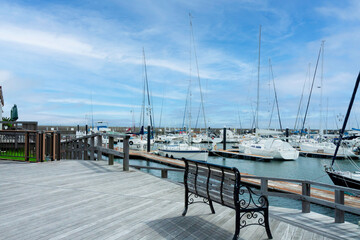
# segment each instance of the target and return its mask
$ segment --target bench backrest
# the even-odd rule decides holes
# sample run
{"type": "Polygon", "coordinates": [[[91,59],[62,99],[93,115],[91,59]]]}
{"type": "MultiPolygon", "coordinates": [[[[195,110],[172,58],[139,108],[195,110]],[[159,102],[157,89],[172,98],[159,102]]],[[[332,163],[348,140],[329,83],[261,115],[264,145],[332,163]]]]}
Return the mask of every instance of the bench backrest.
{"type": "Polygon", "coordinates": [[[188,191],[197,195],[218,203],[235,209],[235,203],[238,201],[239,197],[240,173],[236,168],[232,168],[204,162],[189,160],[184,160],[185,164],[184,184],[188,191]]]}

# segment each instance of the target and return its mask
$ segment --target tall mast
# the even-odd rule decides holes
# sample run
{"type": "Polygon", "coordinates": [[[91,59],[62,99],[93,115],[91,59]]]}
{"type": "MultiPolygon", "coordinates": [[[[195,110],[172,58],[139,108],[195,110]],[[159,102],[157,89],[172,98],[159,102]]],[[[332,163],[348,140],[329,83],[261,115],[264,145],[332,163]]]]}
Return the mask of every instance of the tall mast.
{"type": "Polygon", "coordinates": [[[320,126],[319,131],[320,129],[320,135],[323,135],[322,123],[323,119],[322,103],[323,87],[323,71],[324,55],[324,44],[325,40],[323,40],[321,46],[322,50],[322,54],[321,58],[322,56],[321,69],[321,80],[320,91],[321,89],[320,96],[320,126]]]}
{"type": "Polygon", "coordinates": [[[150,97],[148,81],[147,74],[147,70],[145,54],[144,47],[143,49],[143,55],[144,65],[145,77],[145,81],[144,90],[146,86],[147,100],[147,113],[149,116],[149,125],[151,126],[151,130],[153,126],[152,113],[150,97]]]}
{"type": "Polygon", "coordinates": [[[350,102],[348,108],[343,124],[343,126],[339,135],[339,140],[338,140],[334,155],[332,160],[331,167],[331,169],[333,165],[336,158],[337,153],[342,140],[343,134],[344,134],[347,123],[352,107],[356,94],[360,80],[360,72],[359,72],[355,85],[350,102]]]}
{"type": "Polygon", "coordinates": [[[261,24],[259,27],[259,44],[258,61],[258,70],[257,87],[257,99],[256,116],[256,123],[255,128],[258,128],[258,120],[259,104],[259,95],[260,79],[260,57],[261,41],[261,24]]]}

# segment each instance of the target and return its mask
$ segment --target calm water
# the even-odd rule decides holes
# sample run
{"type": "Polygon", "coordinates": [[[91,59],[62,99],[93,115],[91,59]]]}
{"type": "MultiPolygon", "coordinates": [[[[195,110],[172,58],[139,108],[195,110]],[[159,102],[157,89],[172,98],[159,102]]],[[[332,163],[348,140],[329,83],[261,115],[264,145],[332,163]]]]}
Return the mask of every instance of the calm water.
{"type": "MultiPolygon", "coordinates": [[[[277,161],[273,160],[269,162],[264,162],[229,158],[217,157],[209,157],[208,162],[238,168],[240,172],[245,173],[252,174],[257,176],[287,178],[293,179],[310,180],[327,184],[332,184],[331,180],[324,171],[324,165],[331,165],[331,159],[324,159],[300,157],[294,161],[277,161]]],[[[269,197],[270,204],[274,206],[280,206],[301,209],[301,202],[277,197],[269,197]]],[[[311,207],[311,211],[317,212],[323,214],[334,217],[334,210],[312,204],[311,207]]],[[[354,169],[350,161],[344,160],[337,160],[336,165],[342,170],[348,170],[353,171],[354,169]]],[[[168,167],[163,165],[142,160],[130,160],[130,164],[137,165],[153,166],[168,167]]],[[[168,178],[173,181],[179,182],[183,182],[183,173],[168,171],[168,178]]],[[[360,220],[360,216],[350,214],[346,214],[346,221],[352,222],[357,224],[360,220]]],[[[143,171],[160,177],[160,170],[143,170],[143,171]]],[[[360,166],[360,162],[359,160],[355,162],[360,166]]],[[[121,162],[121,158],[117,160],[121,162]]]]}

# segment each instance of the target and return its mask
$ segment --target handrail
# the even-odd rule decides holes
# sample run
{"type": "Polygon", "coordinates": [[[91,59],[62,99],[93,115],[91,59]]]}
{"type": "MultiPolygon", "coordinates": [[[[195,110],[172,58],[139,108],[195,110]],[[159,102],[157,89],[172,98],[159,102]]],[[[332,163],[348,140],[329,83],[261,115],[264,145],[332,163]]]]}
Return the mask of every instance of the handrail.
{"type": "Polygon", "coordinates": [[[355,189],[341,186],[325,184],[324,183],[316,182],[309,180],[290,179],[284,178],[267,177],[253,176],[246,175],[242,175],[241,174],[242,178],[266,180],[275,181],[282,181],[298,183],[315,185],[318,186],[329,188],[336,190],[340,190],[357,194],[360,194],[360,190],[355,189]]]}
{"type": "Polygon", "coordinates": [[[93,133],[91,134],[73,139],[67,139],[61,142],[63,158],[72,159],[95,160],[95,152],[97,153],[96,160],[102,160],[103,153],[106,153],[108,156],[108,164],[113,166],[114,162],[114,156],[123,157],[123,171],[129,171],[129,140],[130,136],[126,134],[116,133],[93,133]],[[114,149],[114,138],[119,138],[117,137],[123,138],[123,152],[120,152],[114,149]],[[104,136],[108,137],[109,142],[107,147],[102,146],[104,136]],[[90,151],[90,156],[88,155],[90,151]]]}

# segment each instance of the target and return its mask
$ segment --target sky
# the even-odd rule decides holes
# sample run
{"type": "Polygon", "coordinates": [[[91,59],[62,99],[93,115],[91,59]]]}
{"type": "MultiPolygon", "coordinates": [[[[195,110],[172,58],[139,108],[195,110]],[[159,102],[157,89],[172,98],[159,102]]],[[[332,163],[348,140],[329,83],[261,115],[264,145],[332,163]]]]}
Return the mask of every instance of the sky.
{"type": "MultiPolygon", "coordinates": [[[[254,119],[258,111],[258,128],[280,128],[275,100],[274,82],[282,127],[294,128],[297,117],[303,119],[313,79],[314,83],[305,124],[306,128],[340,128],[359,72],[360,46],[360,2],[355,0],[345,1],[330,0],[324,1],[297,0],[287,1],[218,0],[213,1],[197,0],[192,1],[166,0],[151,1],[143,0],[124,1],[116,0],[90,1],[39,1],[1,0],[0,5],[0,78],[4,99],[3,116],[8,117],[14,104],[18,106],[19,121],[38,121],[39,125],[91,125],[97,121],[107,121],[110,126],[139,126],[143,107],[144,90],[144,79],[147,78],[154,122],[155,127],[181,127],[185,119],[194,127],[216,127],[247,128],[254,127],[254,119]],[[316,65],[322,42],[324,46],[316,70],[316,65]],[[261,29],[260,66],[259,61],[259,44],[260,24],[261,29]],[[256,95],[259,88],[259,102],[256,95]]],[[[360,110],[360,98],[355,102],[349,124],[350,127],[359,127],[357,117],[360,110]]]]}

